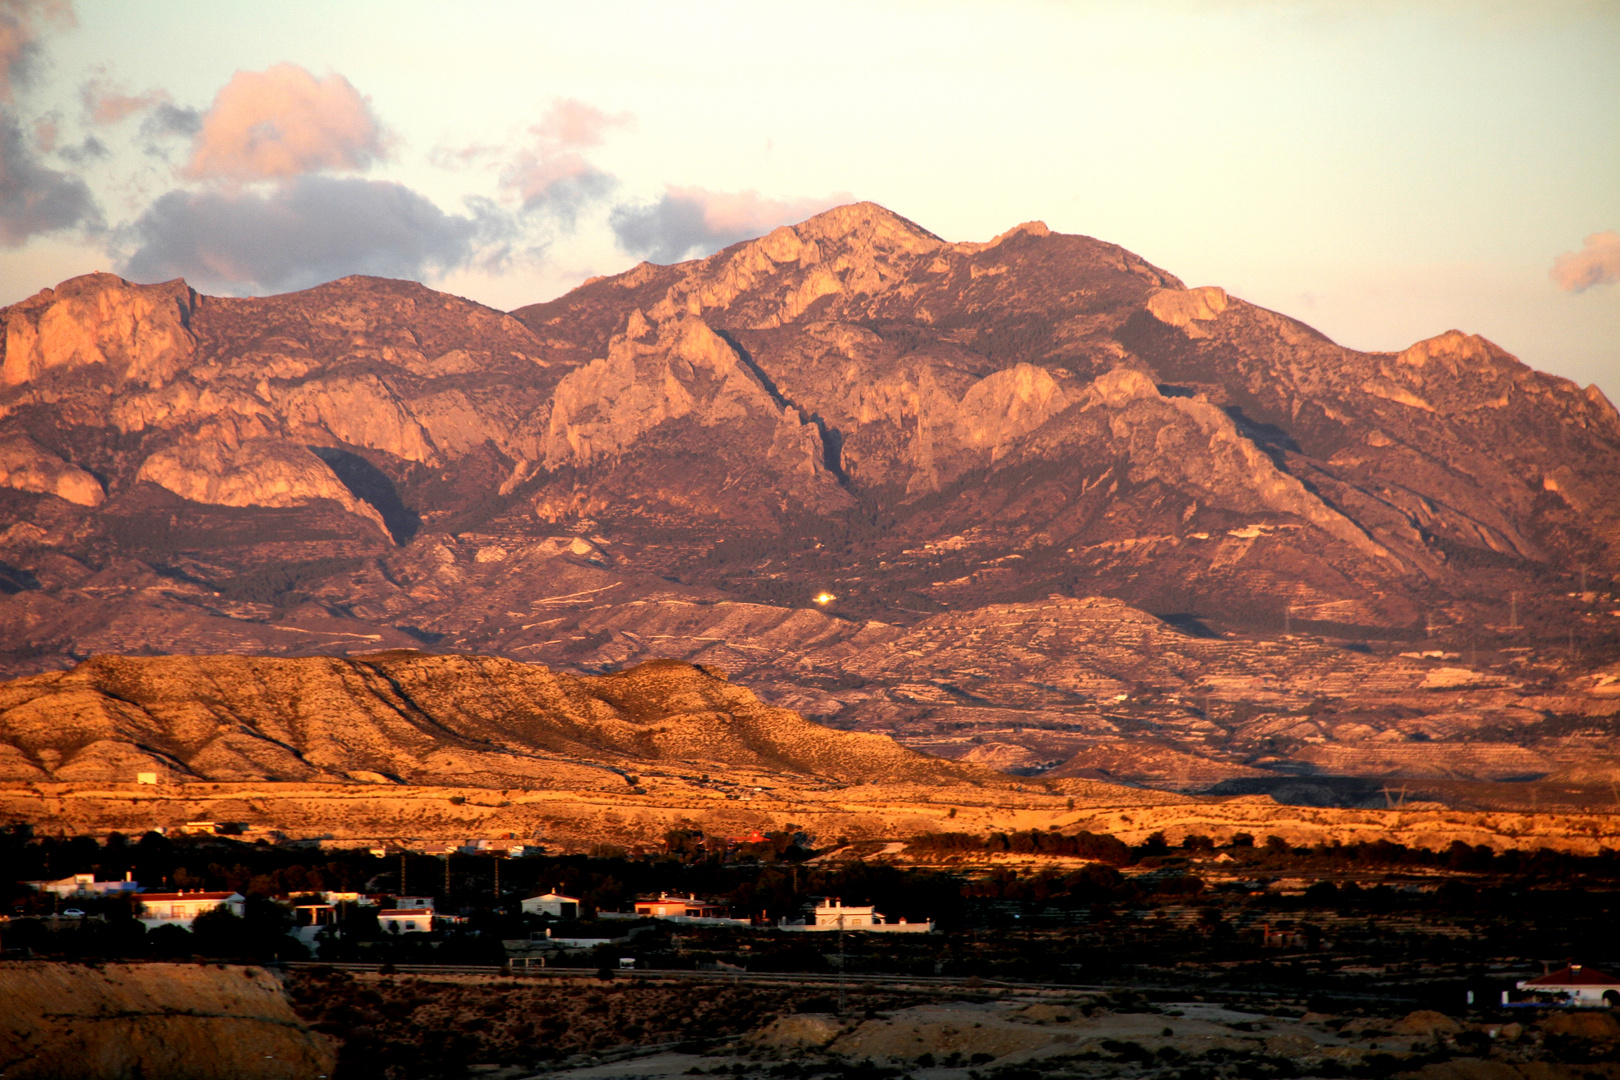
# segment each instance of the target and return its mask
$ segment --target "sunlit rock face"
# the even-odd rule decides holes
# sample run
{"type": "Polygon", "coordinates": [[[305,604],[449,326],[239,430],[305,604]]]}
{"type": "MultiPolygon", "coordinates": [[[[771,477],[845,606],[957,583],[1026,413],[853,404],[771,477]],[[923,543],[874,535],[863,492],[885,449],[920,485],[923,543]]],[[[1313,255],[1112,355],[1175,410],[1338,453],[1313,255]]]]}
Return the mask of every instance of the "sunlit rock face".
{"type": "Polygon", "coordinates": [[[149,286],[133,285],[109,274],[93,274],[71,280],[6,309],[5,360],[0,369],[0,382],[11,388],[77,376],[111,385],[133,382],[157,386],[172,379],[194,353],[195,339],[188,326],[198,297],[181,281],[149,286]]]}
{"type": "Polygon", "coordinates": [[[0,484],[21,491],[53,495],[67,502],[87,507],[98,507],[104,500],[104,493],[98,481],[89,473],[63,460],[19,431],[0,438],[0,484]]]}
{"type": "Polygon", "coordinates": [[[1450,330],[1395,354],[1360,353],[1214,286],[1191,287],[1116,245],[1027,223],[983,243],[954,243],[866,202],[840,208],[695,261],[596,279],[558,299],[505,314],[413,283],[358,277],[261,300],[201,297],[181,282],[139,285],[105,274],[74,279],[0,312],[0,670],[15,674],[61,667],[94,652],[330,653],[397,646],[479,652],[587,671],[663,655],[716,661],[781,705],[1036,771],[1073,758],[1080,744],[1028,735],[1064,725],[1111,754],[1144,732],[1108,712],[1137,709],[1163,745],[1140,761],[1225,760],[1239,777],[1261,757],[1339,762],[1325,747],[1354,743],[1389,776],[1421,763],[1367,747],[1417,716],[1446,715],[1425,738],[1514,730],[1524,716],[1587,710],[1589,665],[1609,660],[1617,621],[1602,606],[1620,569],[1620,416],[1600,392],[1539,373],[1480,337],[1450,330]],[[1572,653],[1561,669],[1510,672],[1497,648],[1517,633],[1572,653]],[[1117,637],[1080,632],[1076,604],[1123,604],[1117,637]],[[1442,688],[1412,664],[1448,664],[1474,673],[1442,688]],[[1287,662],[1260,664],[1260,640],[1273,640],[1287,662]]]}

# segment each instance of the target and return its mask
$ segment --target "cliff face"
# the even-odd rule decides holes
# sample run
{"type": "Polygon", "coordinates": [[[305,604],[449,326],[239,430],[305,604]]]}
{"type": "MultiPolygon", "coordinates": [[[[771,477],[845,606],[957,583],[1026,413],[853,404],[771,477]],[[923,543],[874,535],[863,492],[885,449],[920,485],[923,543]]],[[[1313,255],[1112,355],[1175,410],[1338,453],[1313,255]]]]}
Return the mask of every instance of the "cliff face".
{"type": "Polygon", "coordinates": [[[265,969],[220,965],[151,964],[104,964],[93,967],[68,963],[0,962],[0,1072],[29,1080],[121,1080],[159,1076],[172,1080],[216,1080],[221,1077],[273,1080],[308,1080],[331,1075],[336,1063],[335,1045],[300,1021],[279,984],[265,969]]]}
{"type": "Polygon", "coordinates": [[[182,281],[152,286],[132,285],[108,274],[91,274],[45,291],[7,309],[3,364],[0,368],[0,383],[8,387],[69,384],[86,377],[107,387],[133,382],[158,387],[171,379],[190,361],[197,341],[188,327],[197,297],[182,281]]]}
{"type": "MultiPolygon", "coordinates": [[[[1394,659],[1419,639],[1489,683],[1547,690],[1537,716],[1585,714],[1590,671],[1620,654],[1608,603],[1620,565],[1620,416],[1601,394],[1533,370],[1485,340],[1453,330],[1389,355],[1349,351],[1300,323],[1209,286],[1193,288],[1118,246],[1025,223],[987,242],[951,244],[874,204],[854,204],[679,266],[645,265],[507,315],[406,282],[353,277],[287,296],[235,301],[93,274],[5,309],[0,441],[0,670],[18,674],[65,666],[96,652],[336,653],[407,646],[487,652],[582,671],[662,655],[718,660],[788,705],[921,738],[930,723],[976,725],[1022,726],[1073,709],[1102,724],[1105,700],[1055,697],[1037,675],[1052,663],[1107,668],[1098,653],[1058,637],[1019,660],[1022,689],[990,692],[970,664],[929,676],[944,687],[921,694],[906,656],[881,643],[860,687],[825,660],[837,642],[899,640],[928,618],[967,634],[980,612],[1008,612],[1022,634],[1043,604],[1107,597],[1158,617],[1159,635],[1231,635],[1251,642],[1301,630],[1394,659]]],[[[1266,701],[1213,685],[1214,668],[1121,684],[1126,695],[1216,694],[1200,718],[1232,737],[1266,701]]],[[[1372,728],[1440,710],[1440,699],[1383,698],[1361,689],[1328,699],[1288,694],[1289,708],[1375,715],[1372,728]]],[[[1442,729],[1518,731],[1505,698],[1442,729]]]]}

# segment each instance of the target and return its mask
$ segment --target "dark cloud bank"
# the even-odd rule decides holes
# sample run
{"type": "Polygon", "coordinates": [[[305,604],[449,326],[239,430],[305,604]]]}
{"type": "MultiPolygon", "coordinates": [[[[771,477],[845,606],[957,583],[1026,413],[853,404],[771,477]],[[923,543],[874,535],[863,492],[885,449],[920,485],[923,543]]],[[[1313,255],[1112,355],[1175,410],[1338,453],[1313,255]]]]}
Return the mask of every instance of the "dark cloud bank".
{"type": "Polygon", "coordinates": [[[160,198],[127,230],[126,240],[135,250],[123,267],[126,276],[147,281],[184,277],[199,288],[230,293],[296,290],[355,273],[411,278],[441,273],[470,261],[484,246],[501,238],[509,226],[491,205],[474,204],[470,216],[448,215],[423,196],[397,183],[307,175],[288,182],[268,193],[172,191],[160,198]]]}
{"type": "Polygon", "coordinates": [[[0,110],[0,246],[19,247],[34,236],[81,226],[100,225],[101,216],[91,192],[83,180],[45,166],[11,110],[0,110]]]}
{"type": "Polygon", "coordinates": [[[645,205],[622,205],[611,211],[610,224],[620,249],[658,263],[673,263],[689,257],[706,255],[737,242],[757,237],[780,225],[796,223],[816,213],[853,199],[847,192],[824,198],[774,199],[761,196],[755,191],[717,192],[695,187],[671,187],[658,201],[645,205]]]}

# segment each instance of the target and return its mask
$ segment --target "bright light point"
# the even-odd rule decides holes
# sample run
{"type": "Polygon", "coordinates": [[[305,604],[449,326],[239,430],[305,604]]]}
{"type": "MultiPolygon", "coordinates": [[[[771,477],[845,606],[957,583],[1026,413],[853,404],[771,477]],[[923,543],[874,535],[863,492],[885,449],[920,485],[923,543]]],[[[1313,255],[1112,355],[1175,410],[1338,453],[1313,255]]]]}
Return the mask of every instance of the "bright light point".
{"type": "Polygon", "coordinates": [[[829,592],[824,591],[813,597],[813,602],[819,605],[826,605],[835,599],[835,596],[829,592]]]}

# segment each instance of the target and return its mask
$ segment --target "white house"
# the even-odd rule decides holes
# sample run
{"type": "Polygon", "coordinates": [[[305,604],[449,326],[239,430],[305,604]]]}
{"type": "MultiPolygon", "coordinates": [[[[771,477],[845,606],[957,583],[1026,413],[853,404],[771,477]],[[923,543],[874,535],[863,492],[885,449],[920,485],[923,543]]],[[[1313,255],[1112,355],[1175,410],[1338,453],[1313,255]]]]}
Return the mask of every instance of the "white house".
{"type": "Polygon", "coordinates": [[[204,913],[222,908],[239,917],[243,916],[245,899],[239,892],[213,892],[195,891],[191,892],[144,893],[138,895],[140,911],[137,917],[150,931],[162,926],[177,926],[189,930],[197,917],[204,913]]]}
{"type": "MultiPolygon", "coordinates": [[[[1537,978],[1517,982],[1517,988],[1531,995],[1528,1003],[1566,1004],[1578,1007],[1620,1007],[1620,980],[1579,964],[1572,964],[1564,968],[1537,978]]],[[[1509,992],[1503,991],[1503,1005],[1509,1004],[1509,992]]]]}
{"type": "Polygon", "coordinates": [[[577,919],[580,914],[580,902],[578,898],[571,897],[555,892],[548,893],[524,899],[521,903],[523,914],[546,915],[561,919],[577,919]]]}
{"type": "Polygon", "coordinates": [[[927,933],[933,930],[934,922],[909,923],[903,919],[890,923],[872,906],[846,906],[838,899],[824,899],[817,903],[810,917],[800,921],[784,919],[777,924],[779,929],[793,931],[849,931],[903,933],[927,933]]]}
{"type": "Polygon", "coordinates": [[[338,910],[334,904],[307,904],[293,907],[294,925],[289,934],[306,945],[313,943],[321,932],[336,927],[338,910]]]}
{"type": "Polygon", "coordinates": [[[131,880],[128,873],[122,881],[96,881],[93,874],[86,873],[72,875],[63,879],[30,881],[23,883],[37,891],[52,893],[61,898],[117,895],[122,893],[139,891],[139,885],[131,880]]]}
{"type": "Polygon", "coordinates": [[[380,910],[378,914],[379,928],[384,932],[408,933],[413,932],[429,932],[433,930],[435,913],[432,907],[423,908],[401,908],[380,910]]]}

